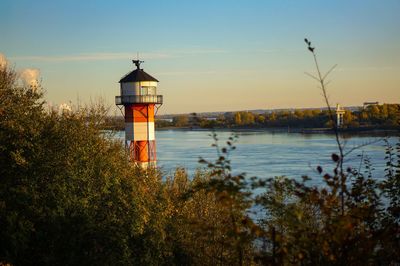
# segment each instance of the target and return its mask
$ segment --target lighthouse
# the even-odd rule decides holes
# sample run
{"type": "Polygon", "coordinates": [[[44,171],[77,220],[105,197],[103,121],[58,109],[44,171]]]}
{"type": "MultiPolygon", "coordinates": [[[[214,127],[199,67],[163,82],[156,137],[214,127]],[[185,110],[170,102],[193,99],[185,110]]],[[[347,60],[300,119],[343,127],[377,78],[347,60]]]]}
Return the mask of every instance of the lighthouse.
{"type": "Polygon", "coordinates": [[[116,104],[121,110],[124,109],[125,129],[125,144],[127,149],[129,149],[129,159],[143,168],[156,165],[156,150],[154,118],[155,113],[162,104],[163,100],[162,95],[157,95],[157,88],[158,80],[145,72],[140,66],[143,61],[137,60],[132,60],[137,68],[127,74],[119,80],[120,86],[120,95],[115,98],[116,104]]]}

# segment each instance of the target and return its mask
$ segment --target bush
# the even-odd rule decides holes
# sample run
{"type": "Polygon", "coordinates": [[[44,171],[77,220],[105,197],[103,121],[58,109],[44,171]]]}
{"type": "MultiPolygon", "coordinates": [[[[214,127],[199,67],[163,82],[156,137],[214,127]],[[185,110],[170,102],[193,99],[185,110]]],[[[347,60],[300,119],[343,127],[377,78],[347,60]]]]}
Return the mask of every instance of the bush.
{"type": "Polygon", "coordinates": [[[137,170],[127,162],[125,153],[121,144],[104,136],[100,130],[104,116],[104,108],[89,108],[61,114],[45,110],[40,90],[18,86],[15,71],[3,68],[0,72],[0,195],[0,261],[9,262],[16,265],[59,264],[73,265],[80,264],[126,264],[131,261],[132,255],[129,243],[143,232],[146,222],[141,201],[146,195],[140,188],[141,181],[137,170]]]}

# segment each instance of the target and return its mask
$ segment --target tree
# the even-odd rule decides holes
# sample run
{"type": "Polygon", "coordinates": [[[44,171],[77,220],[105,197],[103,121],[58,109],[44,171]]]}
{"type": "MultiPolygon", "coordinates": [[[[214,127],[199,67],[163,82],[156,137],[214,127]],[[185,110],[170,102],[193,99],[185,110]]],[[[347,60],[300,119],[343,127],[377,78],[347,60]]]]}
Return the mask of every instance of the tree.
{"type": "Polygon", "coordinates": [[[234,121],[235,125],[241,125],[243,124],[242,120],[242,116],[241,112],[236,112],[234,115],[234,121]]]}
{"type": "Polygon", "coordinates": [[[275,121],[277,118],[277,116],[275,112],[272,112],[269,116],[269,121],[275,121]]]}
{"type": "Polygon", "coordinates": [[[105,115],[105,109],[98,106],[64,114],[44,110],[41,90],[33,90],[29,87],[18,86],[15,71],[3,68],[0,72],[0,107],[2,115],[0,117],[0,219],[0,262],[8,262],[16,265],[61,264],[65,265],[88,264],[131,264],[133,254],[129,244],[140,235],[146,223],[145,207],[141,203],[147,194],[141,191],[138,185],[141,178],[136,178],[138,172],[126,159],[126,154],[121,144],[107,137],[101,131],[105,115]]]}
{"type": "Polygon", "coordinates": [[[253,113],[249,112],[236,112],[234,116],[234,120],[236,125],[250,125],[254,124],[255,120],[255,117],[253,113]]]}
{"type": "Polygon", "coordinates": [[[373,106],[368,106],[367,111],[368,109],[368,116],[369,116],[373,123],[377,123],[379,121],[380,117],[380,110],[378,106],[376,105],[371,105],[373,106]]]}
{"type": "Polygon", "coordinates": [[[242,123],[245,125],[250,125],[254,124],[255,120],[255,117],[253,113],[249,112],[242,112],[242,123]]]}
{"type": "Polygon", "coordinates": [[[184,127],[189,125],[189,117],[186,115],[181,115],[173,117],[173,125],[177,127],[184,127]]]}
{"type": "Polygon", "coordinates": [[[299,119],[303,119],[305,115],[305,112],[303,110],[297,109],[294,111],[295,118],[296,117],[299,119]]]}
{"type": "Polygon", "coordinates": [[[258,115],[256,119],[257,123],[262,124],[264,124],[266,120],[265,116],[263,115],[258,115]]]}
{"type": "Polygon", "coordinates": [[[356,120],[356,116],[353,115],[351,111],[346,110],[343,116],[343,124],[348,127],[351,126],[356,126],[359,124],[354,120],[356,120]]]}

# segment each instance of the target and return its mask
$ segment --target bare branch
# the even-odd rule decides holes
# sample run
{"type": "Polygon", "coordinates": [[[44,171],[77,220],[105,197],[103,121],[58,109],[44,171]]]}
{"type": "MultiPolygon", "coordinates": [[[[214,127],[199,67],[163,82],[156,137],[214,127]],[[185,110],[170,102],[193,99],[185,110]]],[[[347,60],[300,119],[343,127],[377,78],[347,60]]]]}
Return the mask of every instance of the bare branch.
{"type": "Polygon", "coordinates": [[[324,82],[324,78],[333,70],[336,65],[333,67],[322,77],[316,54],[313,47],[310,47],[310,43],[307,42],[308,46],[308,50],[312,53],[316,69],[317,69],[318,76],[317,78],[309,74],[313,79],[316,79],[320,86],[328,111],[329,118],[333,125],[332,128],[335,134],[335,139],[339,150],[340,158],[338,162],[338,167],[340,171],[341,181],[341,212],[344,216],[344,197],[346,184],[345,182],[346,176],[343,170],[343,166],[344,154],[342,142],[339,133],[339,131],[336,119],[334,117],[334,112],[331,107],[327,93],[326,87],[326,83],[324,82]]]}
{"type": "Polygon", "coordinates": [[[304,73],[317,81],[319,81],[319,79],[311,74],[307,72],[304,72],[304,73]]]}
{"type": "Polygon", "coordinates": [[[363,147],[379,142],[384,140],[386,138],[380,138],[378,139],[372,140],[356,146],[352,148],[345,152],[344,156],[347,156],[354,151],[363,147]]]}
{"type": "Polygon", "coordinates": [[[364,156],[364,151],[362,151],[361,158],[360,157],[360,162],[357,174],[357,178],[360,177],[360,173],[363,162],[364,156]]]}
{"type": "Polygon", "coordinates": [[[324,75],[322,79],[325,80],[325,79],[337,66],[337,64],[336,64],[332,67],[331,68],[331,69],[327,71],[325,75],[324,75]]]}

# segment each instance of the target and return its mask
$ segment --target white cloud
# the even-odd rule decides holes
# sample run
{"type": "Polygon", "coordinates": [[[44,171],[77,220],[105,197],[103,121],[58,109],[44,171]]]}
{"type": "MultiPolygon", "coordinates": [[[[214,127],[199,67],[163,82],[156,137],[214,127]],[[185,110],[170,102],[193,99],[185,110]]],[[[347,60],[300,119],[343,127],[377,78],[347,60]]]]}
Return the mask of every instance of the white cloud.
{"type": "Polygon", "coordinates": [[[27,68],[20,71],[20,78],[25,86],[37,87],[38,85],[38,80],[40,73],[39,69],[31,68],[27,68]]]}
{"type": "MultiPolygon", "coordinates": [[[[52,62],[58,62],[81,61],[97,61],[120,60],[132,59],[137,58],[138,53],[134,52],[123,52],[121,53],[90,53],[70,55],[40,56],[19,56],[9,58],[15,61],[23,61],[52,62]]],[[[197,48],[193,49],[184,49],[171,51],[161,52],[139,52],[139,58],[144,60],[155,59],[166,59],[179,57],[186,56],[201,55],[206,54],[214,54],[225,53],[228,51],[216,49],[200,49],[197,48]]]]}
{"type": "MultiPolygon", "coordinates": [[[[131,58],[136,58],[138,54],[134,53],[91,53],[87,54],[68,55],[52,56],[25,56],[13,57],[12,59],[17,61],[20,60],[24,60],[44,62],[57,62],[80,61],[98,61],[117,60],[131,58]]],[[[140,59],[159,59],[168,58],[169,56],[168,54],[160,53],[140,53],[140,59]]]]}
{"type": "Polygon", "coordinates": [[[1,69],[5,68],[8,64],[8,60],[7,59],[3,53],[0,53],[0,69],[1,69]]]}
{"type": "MultiPolygon", "coordinates": [[[[18,71],[19,77],[22,82],[24,86],[30,86],[35,91],[38,87],[39,83],[38,81],[40,73],[40,70],[35,68],[27,68],[18,71]]],[[[6,67],[9,63],[6,57],[3,53],[0,53],[0,69],[2,69],[6,67]]]]}
{"type": "Polygon", "coordinates": [[[171,71],[169,72],[161,72],[157,74],[161,76],[163,75],[166,76],[178,76],[195,75],[205,75],[216,74],[219,72],[215,71],[171,71]]]}
{"type": "Polygon", "coordinates": [[[227,50],[219,49],[210,49],[204,48],[206,49],[200,48],[194,48],[190,49],[183,49],[174,51],[171,53],[178,55],[193,55],[212,54],[218,54],[225,53],[229,52],[227,50]]]}
{"type": "Polygon", "coordinates": [[[346,67],[338,68],[337,71],[345,71],[343,72],[352,71],[384,71],[395,70],[398,68],[391,66],[362,66],[364,67],[358,66],[360,67],[346,67]]]}
{"type": "Polygon", "coordinates": [[[72,111],[72,107],[66,103],[63,103],[59,105],[59,109],[60,113],[68,113],[72,111]]]}

